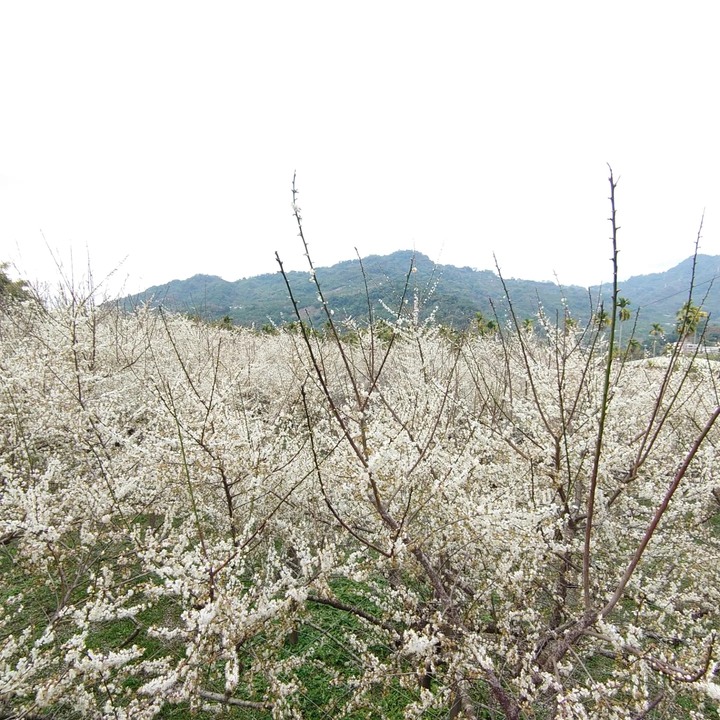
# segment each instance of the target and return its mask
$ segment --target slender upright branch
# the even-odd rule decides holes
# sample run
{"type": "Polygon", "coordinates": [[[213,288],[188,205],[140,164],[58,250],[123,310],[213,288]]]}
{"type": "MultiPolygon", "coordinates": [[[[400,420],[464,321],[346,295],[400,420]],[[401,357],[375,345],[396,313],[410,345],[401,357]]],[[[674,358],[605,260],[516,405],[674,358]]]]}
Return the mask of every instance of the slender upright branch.
{"type": "Polygon", "coordinates": [[[587,502],[585,533],[583,553],[583,596],[586,611],[591,608],[590,583],[591,542],[600,462],[602,451],[605,423],[609,402],[613,356],[613,349],[617,316],[618,288],[618,260],[617,235],[619,228],[616,221],[615,192],[618,183],[614,178],[612,169],[609,165],[610,175],[609,174],[611,214],[610,220],[612,229],[611,237],[613,250],[612,262],[613,266],[613,282],[612,307],[609,346],[607,355],[598,429],[595,444],[594,457],[587,502]]]}

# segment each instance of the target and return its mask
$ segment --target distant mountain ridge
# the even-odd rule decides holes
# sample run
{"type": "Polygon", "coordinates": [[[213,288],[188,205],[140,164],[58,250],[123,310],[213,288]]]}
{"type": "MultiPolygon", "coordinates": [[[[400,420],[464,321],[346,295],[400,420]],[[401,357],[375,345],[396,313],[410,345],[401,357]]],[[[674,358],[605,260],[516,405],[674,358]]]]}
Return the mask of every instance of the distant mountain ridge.
{"type": "MultiPolygon", "coordinates": [[[[361,261],[356,259],[317,269],[317,278],[337,319],[354,318],[361,322],[367,322],[369,300],[375,317],[387,317],[397,311],[412,262],[415,269],[410,275],[406,311],[417,302],[420,320],[432,316],[437,322],[459,328],[467,327],[479,312],[502,321],[508,316],[508,304],[501,280],[495,272],[435,263],[424,254],[404,249],[384,256],[370,255],[361,261]]],[[[231,282],[216,276],[200,275],[151,287],[141,293],[123,298],[120,302],[126,307],[143,303],[177,312],[190,313],[212,321],[229,317],[233,324],[260,327],[269,323],[279,325],[296,320],[283,277],[279,272],[251,277],[231,282]]],[[[633,318],[639,309],[636,337],[644,341],[652,323],[661,323],[669,336],[674,328],[677,311],[687,299],[693,260],[689,258],[665,272],[634,276],[620,283],[620,295],[629,299],[633,318]]],[[[587,322],[602,300],[606,307],[610,300],[611,284],[584,288],[575,285],[561,286],[554,283],[506,278],[505,283],[515,314],[521,319],[535,317],[540,305],[549,317],[562,316],[564,305],[581,325],[587,322]]],[[[720,317],[720,283],[714,281],[720,274],[720,256],[697,255],[694,300],[714,317],[720,317]]],[[[308,272],[292,271],[286,273],[303,316],[322,324],[323,318],[315,287],[308,272]]]]}

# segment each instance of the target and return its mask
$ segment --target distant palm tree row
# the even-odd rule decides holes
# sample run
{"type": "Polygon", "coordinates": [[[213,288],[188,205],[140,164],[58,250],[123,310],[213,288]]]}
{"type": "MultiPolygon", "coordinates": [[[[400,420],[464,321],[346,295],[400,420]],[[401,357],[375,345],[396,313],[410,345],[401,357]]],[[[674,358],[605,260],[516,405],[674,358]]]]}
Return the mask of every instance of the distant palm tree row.
{"type": "MultiPolygon", "coordinates": [[[[692,338],[693,343],[697,343],[697,334],[709,314],[691,301],[686,301],[677,312],[675,329],[677,334],[677,341],[681,343],[686,342],[692,338]]],[[[618,347],[623,348],[623,324],[633,316],[630,310],[631,301],[624,297],[618,297],[617,304],[619,325],[618,330],[618,347]]],[[[657,355],[658,342],[663,342],[666,338],[666,331],[662,324],[655,322],[651,326],[649,334],[652,338],[652,350],[653,356],[657,355]]],[[[612,318],[610,314],[601,306],[594,316],[593,321],[598,328],[602,329],[610,326],[612,318]]],[[[628,341],[628,348],[631,356],[634,350],[640,350],[643,346],[637,338],[633,337],[628,341]]]]}

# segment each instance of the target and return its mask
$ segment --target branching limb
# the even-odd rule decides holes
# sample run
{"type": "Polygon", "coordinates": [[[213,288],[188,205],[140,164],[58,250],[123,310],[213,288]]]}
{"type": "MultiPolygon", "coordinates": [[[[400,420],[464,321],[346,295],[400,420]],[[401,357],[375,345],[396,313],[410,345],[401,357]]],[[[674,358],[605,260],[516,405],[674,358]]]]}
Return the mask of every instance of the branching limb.
{"type": "Polygon", "coordinates": [[[627,585],[635,570],[648,544],[652,538],[676,491],[686,473],[691,462],[720,414],[720,406],[717,406],[700,434],[695,440],[676,473],[667,491],[663,500],[655,512],[654,516],[624,573],[611,599],[600,612],[600,617],[606,617],[614,608],[621,598],[627,585]]]}

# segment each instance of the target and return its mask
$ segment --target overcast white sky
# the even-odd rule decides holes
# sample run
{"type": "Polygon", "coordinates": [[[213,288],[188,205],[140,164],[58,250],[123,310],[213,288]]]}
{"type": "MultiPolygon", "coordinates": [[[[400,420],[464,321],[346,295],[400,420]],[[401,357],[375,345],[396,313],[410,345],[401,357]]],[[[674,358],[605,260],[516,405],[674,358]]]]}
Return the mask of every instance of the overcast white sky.
{"type": "Polygon", "coordinates": [[[200,272],[231,280],[276,270],[275,249],[292,269],[304,267],[291,212],[291,179],[296,169],[306,233],[317,266],[365,255],[415,248],[442,263],[492,269],[494,252],[505,276],[591,285],[611,278],[607,162],[619,175],[620,277],[665,270],[691,255],[701,215],[706,212],[701,252],[720,255],[720,5],[716,2],[507,0],[490,2],[363,1],[107,2],[7,0],[0,3],[0,260],[11,261],[30,280],[51,281],[57,276],[48,248],[82,276],[89,257],[96,281],[117,268],[109,289],[133,291],[200,272]]]}

